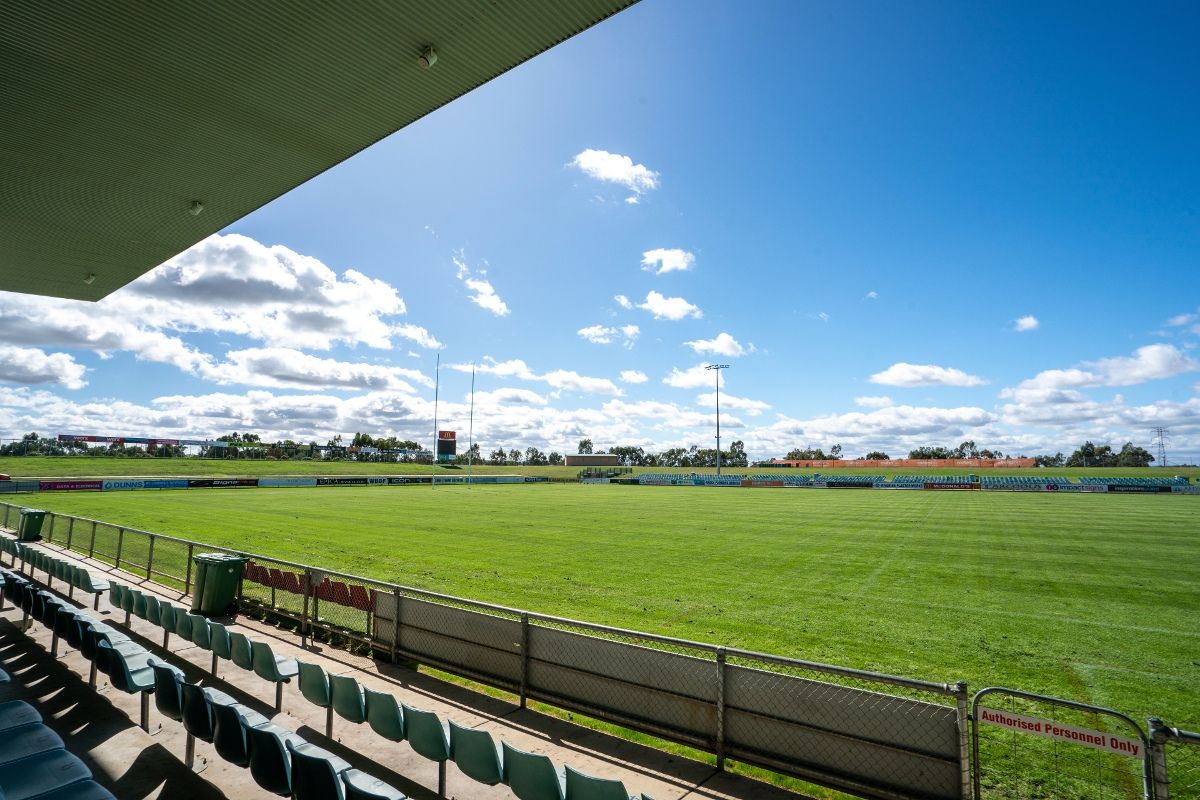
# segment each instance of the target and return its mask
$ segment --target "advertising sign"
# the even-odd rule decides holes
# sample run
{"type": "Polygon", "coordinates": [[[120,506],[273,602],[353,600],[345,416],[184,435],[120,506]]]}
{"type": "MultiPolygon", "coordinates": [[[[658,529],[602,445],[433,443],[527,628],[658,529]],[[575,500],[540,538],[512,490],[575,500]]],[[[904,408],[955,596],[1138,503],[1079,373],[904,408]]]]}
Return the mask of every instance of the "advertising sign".
{"type": "Polygon", "coordinates": [[[259,487],[268,488],[316,487],[318,480],[314,477],[265,477],[258,480],[259,487]]]}
{"type": "Polygon", "coordinates": [[[187,484],[188,488],[228,488],[251,487],[256,487],[260,484],[258,479],[188,479],[187,484]]]}
{"type": "Polygon", "coordinates": [[[325,477],[316,479],[316,486],[347,485],[366,485],[369,480],[365,477],[325,477]]]}
{"type": "Polygon", "coordinates": [[[98,491],[103,489],[102,482],[97,480],[90,481],[39,481],[39,491],[98,491]]]}

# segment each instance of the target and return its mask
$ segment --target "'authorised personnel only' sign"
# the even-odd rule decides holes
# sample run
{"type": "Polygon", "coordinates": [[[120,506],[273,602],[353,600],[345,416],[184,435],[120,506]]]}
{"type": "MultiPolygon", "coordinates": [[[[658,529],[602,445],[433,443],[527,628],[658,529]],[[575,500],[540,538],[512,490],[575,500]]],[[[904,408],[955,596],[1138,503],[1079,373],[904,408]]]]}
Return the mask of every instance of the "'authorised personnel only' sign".
{"type": "Polygon", "coordinates": [[[979,707],[979,721],[1016,731],[1079,744],[1112,753],[1137,758],[1143,757],[1143,749],[1140,741],[1095,730],[1081,728],[1043,719],[979,707]]]}

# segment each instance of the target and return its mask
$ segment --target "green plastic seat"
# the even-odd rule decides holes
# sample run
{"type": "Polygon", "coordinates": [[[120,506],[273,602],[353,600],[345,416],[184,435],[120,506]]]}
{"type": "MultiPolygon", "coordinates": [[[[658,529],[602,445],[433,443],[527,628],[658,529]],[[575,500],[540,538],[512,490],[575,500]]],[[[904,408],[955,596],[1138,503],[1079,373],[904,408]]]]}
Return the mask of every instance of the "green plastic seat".
{"type": "Polygon", "coordinates": [[[449,737],[451,758],[462,773],[474,781],[488,785],[496,785],[503,781],[502,751],[498,748],[492,736],[486,732],[464,727],[450,720],[449,725],[449,737]]]}
{"type": "Polygon", "coordinates": [[[502,741],[504,781],[519,800],[565,800],[563,783],[551,760],[543,755],[528,753],[518,749],[502,741]]]}
{"type": "Polygon", "coordinates": [[[328,678],[324,670],[318,665],[297,660],[299,689],[302,695],[308,702],[326,709],[326,736],[332,738],[333,709],[331,689],[328,678]]]}
{"type": "Polygon", "coordinates": [[[239,632],[234,632],[229,632],[231,649],[231,659],[236,666],[249,671],[253,671],[253,663],[252,652],[249,641],[245,635],[239,632]]]}
{"type": "Polygon", "coordinates": [[[283,684],[289,682],[291,678],[296,676],[298,672],[297,662],[293,659],[275,656],[269,645],[264,642],[256,641],[251,641],[252,669],[258,676],[276,684],[275,708],[277,712],[282,711],[282,694],[283,684]]]}
{"type": "Polygon", "coordinates": [[[332,705],[337,714],[348,721],[356,724],[360,724],[366,721],[366,708],[362,689],[354,678],[346,676],[329,675],[332,705]]]}
{"type": "Polygon", "coordinates": [[[269,718],[240,704],[215,704],[211,706],[214,720],[213,733],[213,744],[218,754],[226,761],[241,767],[247,767],[249,763],[249,741],[246,729],[270,724],[269,718]]]}
{"type": "Polygon", "coordinates": [[[293,796],[294,800],[343,800],[344,790],[340,775],[350,768],[350,763],[330,752],[310,743],[288,741],[286,746],[291,756],[292,768],[293,796]]]}
{"type": "Polygon", "coordinates": [[[108,666],[107,672],[114,687],[127,693],[140,695],[141,709],[140,723],[143,730],[149,732],[149,698],[155,687],[155,674],[150,664],[151,656],[143,651],[139,653],[127,653],[119,646],[115,648],[106,641],[100,639],[97,643],[97,660],[103,669],[108,666]]]}
{"type": "Polygon", "coordinates": [[[188,614],[187,616],[190,620],[190,638],[193,643],[205,650],[211,650],[211,633],[210,624],[206,618],[197,614],[188,614]]]}
{"type": "Polygon", "coordinates": [[[249,767],[251,774],[258,786],[269,792],[283,796],[292,796],[292,776],[290,750],[286,747],[288,743],[303,744],[304,740],[288,729],[273,723],[245,728],[249,744],[249,767]]]}
{"type": "Polygon", "coordinates": [[[376,691],[369,688],[364,688],[364,696],[367,722],[374,732],[386,739],[396,742],[404,741],[405,735],[404,718],[395,697],[389,693],[376,691]]]}
{"type": "Polygon", "coordinates": [[[349,769],[341,774],[345,792],[345,800],[406,800],[406,796],[400,791],[378,779],[368,774],[355,769],[349,769]]]}
{"type": "Polygon", "coordinates": [[[416,709],[401,703],[407,739],[414,752],[425,758],[438,763],[438,795],[445,797],[445,786],[446,764],[450,756],[449,747],[449,737],[447,727],[434,712],[416,709]]]}
{"type": "Polygon", "coordinates": [[[193,620],[191,615],[181,609],[175,613],[175,633],[182,639],[189,642],[191,641],[191,635],[193,620]]]}
{"type": "Polygon", "coordinates": [[[211,673],[216,676],[218,669],[218,658],[230,660],[232,656],[230,634],[226,626],[220,623],[209,622],[210,646],[212,653],[211,673]]]}
{"type": "Polygon", "coordinates": [[[621,780],[595,777],[578,771],[566,764],[565,769],[565,794],[566,800],[637,800],[637,796],[630,796],[621,780]]]}
{"type": "Polygon", "coordinates": [[[143,619],[149,620],[150,613],[150,607],[159,603],[158,598],[149,594],[142,594],[139,602],[135,603],[133,611],[134,615],[143,619]]]}
{"type": "Polygon", "coordinates": [[[182,610],[170,603],[164,602],[160,604],[160,625],[164,632],[163,643],[163,648],[167,650],[170,635],[174,632],[176,625],[176,616],[182,612],[182,610]]]}
{"type": "Polygon", "coordinates": [[[154,595],[150,595],[146,597],[145,612],[145,620],[156,626],[161,625],[162,604],[154,595]]]}

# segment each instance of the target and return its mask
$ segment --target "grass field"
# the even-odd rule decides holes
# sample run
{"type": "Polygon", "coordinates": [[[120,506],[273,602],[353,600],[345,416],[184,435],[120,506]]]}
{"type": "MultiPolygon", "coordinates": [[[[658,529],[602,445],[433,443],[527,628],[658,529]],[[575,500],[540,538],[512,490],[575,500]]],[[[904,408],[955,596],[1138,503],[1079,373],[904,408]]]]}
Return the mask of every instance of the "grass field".
{"type": "Polygon", "coordinates": [[[936,681],[968,680],[975,689],[996,683],[1113,707],[1141,719],[1154,713],[1183,728],[1200,726],[1200,498],[1187,496],[1069,495],[801,490],[720,490],[688,487],[516,486],[277,489],[46,494],[18,498],[28,504],[434,590],[568,617],[936,681]]]}

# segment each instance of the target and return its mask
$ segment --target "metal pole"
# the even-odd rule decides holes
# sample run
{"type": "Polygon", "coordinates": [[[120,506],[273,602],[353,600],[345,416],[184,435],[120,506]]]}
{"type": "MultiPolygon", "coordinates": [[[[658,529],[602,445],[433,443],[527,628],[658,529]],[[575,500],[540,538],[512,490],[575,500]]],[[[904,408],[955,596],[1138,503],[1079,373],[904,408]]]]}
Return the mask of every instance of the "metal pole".
{"type": "Polygon", "coordinates": [[[73,528],[73,524],[75,520],[73,516],[69,518],[67,538],[67,542],[66,546],[67,550],[72,550],[73,528]]]}
{"type": "Polygon", "coordinates": [[[92,521],[91,530],[91,534],[88,552],[88,558],[91,559],[94,555],[96,532],[97,525],[96,521],[92,521]]]}
{"type": "Polygon", "coordinates": [[[718,647],[716,654],[717,680],[716,709],[716,766],[719,771],[724,771],[725,759],[725,695],[726,673],[726,648],[718,647]]]}
{"type": "Polygon", "coordinates": [[[313,580],[311,570],[305,569],[303,574],[304,586],[304,591],[301,624],[301,647],[306,649],[309,628],[308,617],[310,594],[313,580]]]}
{"type": "Polygon", "coordinates": [[[152,571],[154,556],[155,543],[156,537],[152,535],[149,536],[148,555],[146,570],[148,580],[152,580],[152,571]]]}
{"type": "Polygon", "coordinates": [[[115,568],[119,570],[121,562],[121,557],[123,546],[123,538],[125,529],[123,527],[118,529],[118,542],[115,557],[115,568]]]}
{"type": "Polygon", "coordinates": [[[472,362],[472,371],[469,422],[469,437],[468,460],[468,489],[470,489],[473,478],[473,415],[474,403],[475,381],[475,366],[472,362]]]}
{"type": "Polygon", "coordinates": [[[438,453],[438,405],[440,382],[440,351],[437,355],[435,371],[435,396],[434,419],[434,427],[433,434],[434,446],[431,461],[431,489],[436,489],[436,476],[438,453]]]}
{"type": "Polygon", "coordinates": [[[522,661],[521,668],[521,680],[519,693],[520,697],[520,704],[521,708],[527,708],[527,698],[529,663],[529,619],[527,613],[522,612],[520,618],[522,629],[521,654],[522,661]]]}
{"type": "Polygon", "coordinates": [[[716,476],[720,478],[721,458],[721,449],[719,395],[720,377],[720,370],[729,368],[729,364],[710,364],[704,368],[713,371],[715,376],[716,396],[716,476]]]}
{"type": "Polygon", "coordinates": [[[1150,759],[1155,789],[1155,800],[1169,800],[1170,794],[1165,745],[1173,733],[1157,716],[1148,720],[1150,747],[1146,757],[1150,759]]]}
{"type": "Polygon", "coordinates": [[[184,591],[184,595],[190,595],[192,571],[192,560],[194,545],[189,544],[187,550],[185,584],[184,591]]]}
{"type": "Polygon", "coordinates": [[[959,743],[960,775],[961,797],[970,799],[973,789],[972,780],[970,740],[970,713],[968,689],[967,681],[959,681],[955,684],[959,743]]]}
{"type": "Polygon", "coordinates": [[[401,619],[401,609],[402,595],[398,586],[393,589],[394,604],[395,602],[393,634],[391,646],[390,657],[392,663],[396,662],[397,651],[399,646],[401,619]]]}

